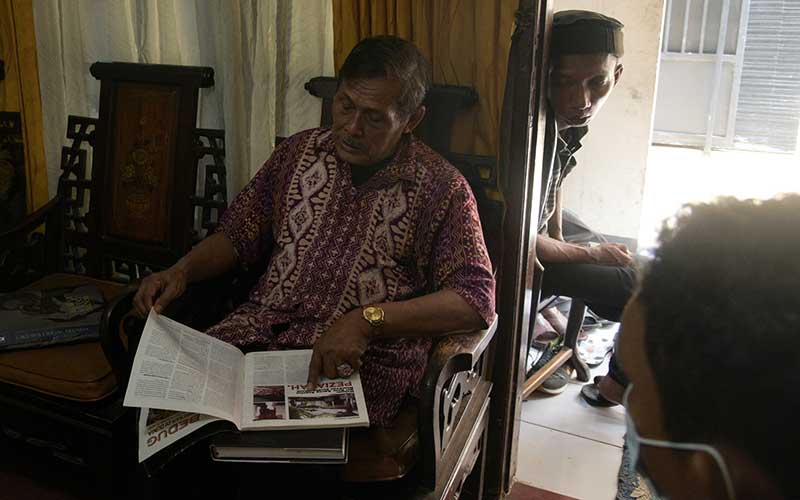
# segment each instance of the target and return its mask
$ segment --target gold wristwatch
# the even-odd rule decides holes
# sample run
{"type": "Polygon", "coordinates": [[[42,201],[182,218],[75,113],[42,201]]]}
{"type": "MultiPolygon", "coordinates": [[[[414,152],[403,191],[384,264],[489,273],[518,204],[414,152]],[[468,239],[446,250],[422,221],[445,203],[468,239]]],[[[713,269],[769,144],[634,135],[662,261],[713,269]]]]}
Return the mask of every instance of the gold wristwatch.
{"type": "Polygon", "coordinates": [[[372,326],[374,334],[378,333],[383,325],[385,321],[385,314],[383,309],[377,306],[367,306],[362,309],[362,315],[365,320],[372,326]]]}

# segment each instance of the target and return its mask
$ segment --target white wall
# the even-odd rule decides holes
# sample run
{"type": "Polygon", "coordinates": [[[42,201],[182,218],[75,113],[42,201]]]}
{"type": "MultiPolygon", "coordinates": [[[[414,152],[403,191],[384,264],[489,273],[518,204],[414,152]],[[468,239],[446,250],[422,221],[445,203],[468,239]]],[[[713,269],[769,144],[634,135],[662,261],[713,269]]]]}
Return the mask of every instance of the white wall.
{"type": "Polygon", "coordinates": [[[577,155],[578,166],[564,182],[564,206],[574,211],[595,230],[612,235],[634,238],[638,238],[646,169],[651,135],[664,4],[664,0],[555,0],[555,10],[579,9],[596,11],[616,18],[624,24],[625,49],[623,78],[597,118],[590,125],[590,132],[583,142],[584,146],[577,155]]]}
{"type": "Polygon", "coordinates": [[[656,246],[656,238],[664,220],[676,214],[683,204],[690,203],[710,202],[721,196],[731,196],[741,199],[770,199],[782,193],[800,193],[800,151],[790,154],[734,150],[713,150],[707,155],[700,149],[663,146],[652,146],[650,152],[639,240],[640,249],[656,246]],[[683,182],[691,177],[692,183],[683,182]]]}

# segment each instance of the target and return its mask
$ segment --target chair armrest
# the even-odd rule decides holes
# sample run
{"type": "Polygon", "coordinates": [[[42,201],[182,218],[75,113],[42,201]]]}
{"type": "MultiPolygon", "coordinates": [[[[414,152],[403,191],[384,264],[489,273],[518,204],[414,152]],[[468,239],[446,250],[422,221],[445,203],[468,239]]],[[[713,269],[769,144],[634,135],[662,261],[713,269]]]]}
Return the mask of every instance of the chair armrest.
{"type": "MultiPolygon", "coordinates": [[[[124,391],[127,386],[134,358],[146,319],[129,314],[133,308],[133,300],[139,287],[140,282],[134,282],[105,307],[101,323],[101,344],[105,355],[111,365],[119,386],[124,391]]],[[[172,301],[164,311],[164,315],[198,330],[203,330],[219,321],[226,313],[226,305],[221,297],[226,294],[219,294],[221,287],[231,286],[232,275],[228,274],[219,277],[192,284],[186,290],[182,296],[172,301]]]]}
{"type": "Polygon", "coordinates": [[[492,323],[487,329],[466,333],[449,335],[441,339],[434,345],[429,359],[423,384],[424,391],[430,386],[434,387],[441,379],[441,375],[445,372],[445,368],[453,368],[451,374],[458,371],[467,371],[472,369],[493,338],[497,328],[497,315],[492,323]]]}
{"type": "Polygon", "coordinates": [[[100,336],[100,342],[104,353],[111,366],[117,382],[118,389],[124,393],[127,387],[133,362],[133,359],[145,321],[141,318],[132,318],[126,321],[126,317],[133,307],[133,299],[138,288],[138,282],[127,286],[126,290],[106,305],[101,319],[100,336]]]}
{"type": "Polygon", "coordinates": [[[41,207],[27,216],[13,227],[0,233],[0,251],[6,248],[14,242],[26,237],[32,231],[49,220],[49,218],[60,205],[62,200],[61,196],[56,196],[41,207]]]}
{"type": "Polygon", "coordinates": [[[456,427],[461,414],[449,415],[453,420],[448,421],[449,408],[443,408],[446,404],[445,400],[446,392],[450,386],[461,385],[462,380],[454,380],[460,378],[465,382],[464,386],[474,386],[480,377],[478,373],[473,372],[486,349],[491,342],[497,329],[497,315],[488,329],[467,333],[449,335],[439,340],[433,347],[422,383],[419,408],[420,464],[421,480],[431,486],[436,483],[436,467],[448,444],[449,426],[456,427]]]}
{"type": "Polygon", "coordinates": [[[0,232],[0,292],[13,291],[34,281],[47,274],[60,271],[61,253],[62,198],[57,196],[11,228],[0,232]],[[45,223],[47,228],[44,234],[33,232],[45,223]]]}

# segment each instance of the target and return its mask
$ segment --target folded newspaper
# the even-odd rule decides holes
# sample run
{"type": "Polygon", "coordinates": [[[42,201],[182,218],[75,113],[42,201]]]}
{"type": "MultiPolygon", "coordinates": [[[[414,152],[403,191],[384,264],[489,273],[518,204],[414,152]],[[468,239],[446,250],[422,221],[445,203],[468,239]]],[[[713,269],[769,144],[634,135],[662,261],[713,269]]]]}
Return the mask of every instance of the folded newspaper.
{"type": "Polygon", "coordinates": [[[142,408],[139,425],[139,462],[143,461],[164,448],[211,422],[227,420],[243,431],[249,430],[366,427],[369,423],[362,386],[358,372],[346,379],[322,379],[314,390],[305,389],[312,350],[252,352],[245,355],[238,348],[150,311],[135,358],[124,402],[125,406],[142,408]]]}

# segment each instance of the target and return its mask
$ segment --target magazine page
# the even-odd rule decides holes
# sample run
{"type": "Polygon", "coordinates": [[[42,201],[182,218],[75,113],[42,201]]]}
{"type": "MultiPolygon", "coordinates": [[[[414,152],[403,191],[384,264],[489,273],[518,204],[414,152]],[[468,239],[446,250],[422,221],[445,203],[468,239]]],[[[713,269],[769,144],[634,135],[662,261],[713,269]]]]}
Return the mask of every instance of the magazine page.
{"type": "Polygon", "coordinates": [[[312,350],[295,350],[291,351],[257,352],[249,353],[245,358],[245,397],[242,408],[242,429],[282,428],[286,429],[312,427],[339,427],[368,426],[369,422],[362,388],[358,372],[348,378],[322,379],[315,390],[306,390],[308,371],[312,350]]]}
{"type": "Polygon", "coordinates": [[[243,380],[244,356],[236,347],[192,329],[151,310],[146,323],[134,361],[131,376],[124,400],[125,406],[199,413],[229,420],[239,427],[239,412],[243,380]]]}
{"type": "Polygon", "coordinates": [[[142,408],[139,417],[139,435],[138,458],[140,463],[165,448],[202,427],[210,423],[221,420],[207,415],[168,410],[142,408]]]}

